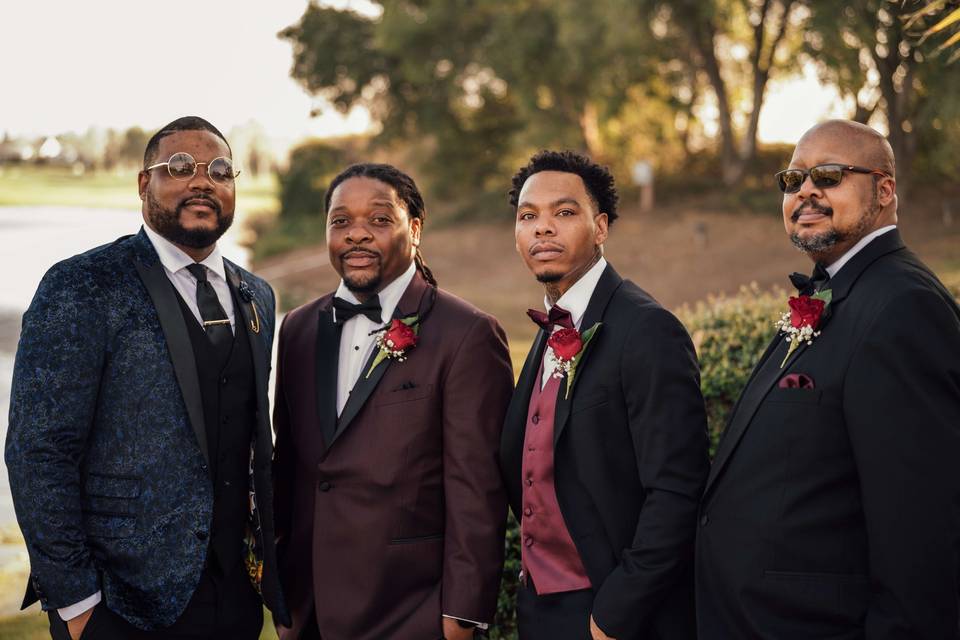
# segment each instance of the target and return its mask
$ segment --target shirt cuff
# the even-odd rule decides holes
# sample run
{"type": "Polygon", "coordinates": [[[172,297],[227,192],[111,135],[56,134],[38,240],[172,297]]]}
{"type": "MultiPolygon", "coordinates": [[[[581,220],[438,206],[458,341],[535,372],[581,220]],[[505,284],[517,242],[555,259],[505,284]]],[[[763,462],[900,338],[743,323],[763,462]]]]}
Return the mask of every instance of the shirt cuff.
{"type": "Polygon", "coordinates": [[[57,609],[60,618],[65,622],[77,617],[99,604],[101,600],[101,591],[98,590],[96,593],[72,605],[57,609]]]}
{"type": "Polygon", "coordinates": [[[443,614],[443,617],[457,620],[461,620],[465,622],[468,622],[476,626],[477,629],[486,630],[490,627],[488,623],[483,623],[459,617],[450,615],[443,614]]]}

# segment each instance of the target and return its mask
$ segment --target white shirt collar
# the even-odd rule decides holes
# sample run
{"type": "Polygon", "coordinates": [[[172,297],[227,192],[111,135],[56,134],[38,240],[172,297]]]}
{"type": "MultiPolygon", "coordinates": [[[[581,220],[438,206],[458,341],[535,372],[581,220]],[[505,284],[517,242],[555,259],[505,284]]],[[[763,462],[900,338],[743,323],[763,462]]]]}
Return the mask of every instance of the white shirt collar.
{"type": "Polygon", "coordinates": [[[825,268],[830,277],[833,279],[843,266],[874,239],[892,230],[896,229],[896,225],[889,225],[878,229],[865,236],[852,247],[842,256],[832,264],[825,268]]]}
{"type": "MultiPolygon", "coordinates": [[[[168,240],[156,232],[148,225],[144,224],[143,228],[154,247],[164,268],[172,274],[177,272],[194,263],[194,259],[168,240]]],[[[200,263],[224,280],[226,280],[226,275],[223,257],[218,246],[215,245],[213,251],[200,263]]]]}
{"type": "MultiPolygon", "coordinates": [[[[410,265],[406,271],[385,287],[378,293],[381,309],[381,319],[384,324],[392,318],[397,305],[416,273],[415,261],[411,261],[410,265]]],[[[355,304],[359,304],[360,300],[347,287],[342,279],[334,295],[355,304]]]]}
{"type": "MultiPolygon", "coordinates": [[[[607,265],[605,258],[601,257],[599,261],[565,292],[555,303],[570,313],[575,326],[579,327],[594,290],[607,265]]],[[[553,306],[545,295],[544,303],[548,312],[553,306]]]]}

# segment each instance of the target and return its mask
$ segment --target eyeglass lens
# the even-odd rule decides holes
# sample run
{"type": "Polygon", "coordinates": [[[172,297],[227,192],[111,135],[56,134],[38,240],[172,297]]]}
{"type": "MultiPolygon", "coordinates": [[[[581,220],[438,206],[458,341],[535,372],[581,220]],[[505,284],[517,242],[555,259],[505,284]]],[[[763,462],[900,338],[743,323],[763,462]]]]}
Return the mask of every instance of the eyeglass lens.
{"type": "MultiPolygon", "coordinates": [[[[167,166],[169,174],[174,178],[180,180],[186,180],[192,178],[197,172],[197,163],[189,153],[179,152],[172,155],[169,160],[167,166]]],[[[212,181],[220,183],[230,183],[235,177],[231,161],[224,157],[219,157],[207,164],[207,173],[212,181]]]]}

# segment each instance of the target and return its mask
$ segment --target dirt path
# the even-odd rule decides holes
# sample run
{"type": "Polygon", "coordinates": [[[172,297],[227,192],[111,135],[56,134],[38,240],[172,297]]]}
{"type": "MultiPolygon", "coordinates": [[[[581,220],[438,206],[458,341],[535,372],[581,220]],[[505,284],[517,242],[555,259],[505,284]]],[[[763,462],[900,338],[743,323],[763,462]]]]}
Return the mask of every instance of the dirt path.
{"type": "MultiPolygon", "coordinates": [[[[761,287],[788,286],[787,273],[810,270],[809,261],[789,244],[777,213],[767,217],[679,209],[642,216],[627,210],[613,227],[606,255],[624,277],[632,279],[670,309],[705,298],[710,294],[736,292],[741,285],[756,281],[761,287]]],[[[528,342],[535,332],[523,312],[529,307],[541,304],[542,290],[525,269],[515,251],[512,225],[466,225],[436,229],[427,226],[424,233],[423,253],[442,286],[500,318],[514,344],[528,342]]],[[[256,272],[266,274],[281,294],[283,307],[292,307],[336,288],[338,279],[327,263],[325,245],[306,248],[256,264],[256,272]]],[[[936,271],[960,268],[960,219],[945,227],[939,207],[929,207],[914,215],[901,215],[900,229],[908,245],[936,271]]]]}

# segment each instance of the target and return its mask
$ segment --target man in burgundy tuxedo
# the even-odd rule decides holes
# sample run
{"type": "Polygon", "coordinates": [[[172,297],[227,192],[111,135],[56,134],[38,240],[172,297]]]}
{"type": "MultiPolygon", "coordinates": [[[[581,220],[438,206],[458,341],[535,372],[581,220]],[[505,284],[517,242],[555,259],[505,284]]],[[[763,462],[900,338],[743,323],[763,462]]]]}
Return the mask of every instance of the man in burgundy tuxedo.
{"type": "Polygon", "coordinates": [[[418,251],[425,206],[413,180],[390,165],[364,164],[351,166],[333,180],[326,195],[327,234],[330,262],[343,280],[337,291],[289,312],[280,331],[275,409],[276,453],[274,458],[276,523],[281,581],[293,615],[292,628],[278,628],[281,638],[337,640],[463,640],[493,620],[503,558],[506,500],[497,464],[499,435],[513,380],[505,334],[494,319],[438,287],[418,251]]]}
{"type": "Polygon", "coordinates": [[[634,284],[621,278],[601,255],[608,229],[617,216],[613,179],[606,169],[573,152],[541,152],[514,176],[510,202],[516,207],[516,244],[524,263],[544,286],[546,311],[530,310],[531,318],[541,327],[527,358],[507,414],[501,442],[501,464],[512,509],[521,524],[522,575],[518,611],[521,640],[682,639],[694,637],[693,548],[698,500],[708,471],[706,421],[696,356],[691,340],[678,320],[634,284]]]}

